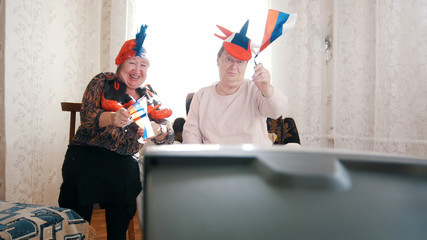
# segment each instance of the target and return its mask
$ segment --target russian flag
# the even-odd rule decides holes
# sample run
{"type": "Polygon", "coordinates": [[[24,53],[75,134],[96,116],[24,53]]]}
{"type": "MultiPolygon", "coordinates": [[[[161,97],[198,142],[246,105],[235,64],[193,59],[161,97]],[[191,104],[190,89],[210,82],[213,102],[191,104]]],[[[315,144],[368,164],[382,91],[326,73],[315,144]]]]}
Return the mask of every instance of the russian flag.
{"type": "Polygon", "coordinates": [[[276,10],[270,9],[268,13],[266,25],[263,40],[260,48],[258,53],[265,49],[269,45],[286,31],[294,27],[297,17],[297,13],[289,14],[281,12],[276,10]]]}

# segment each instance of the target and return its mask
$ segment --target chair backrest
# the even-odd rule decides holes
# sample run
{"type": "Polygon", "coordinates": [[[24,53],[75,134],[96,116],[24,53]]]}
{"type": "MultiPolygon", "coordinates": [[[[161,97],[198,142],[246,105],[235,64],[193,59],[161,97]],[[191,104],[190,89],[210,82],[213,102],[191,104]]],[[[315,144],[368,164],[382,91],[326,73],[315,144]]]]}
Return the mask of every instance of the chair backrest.
{"type": "Polygon", "coordinates": [[[293,118],[283,118],[282,116],[276,119],[267,118],[267,131],[270,133],[274,133],[277,137],[274,143],[275,144],[283,144],[294,143],[301,144],[298,131],[295,122],[293,118]]]}
{"type": "Polygon", "coordinates": [[[73,138],[74,138],[75,132],[76,116],[76,112],[80,112],[81,107],[81,103],[65,102],[61,102],[62,111],[69,111],[70,113],[70,127],[69,138],[69,142],[70,144],[73,138]]]}
{"type": "Polygon", "coordinates": [[[189,93],[188,92],[186,99],[186,114],[188,115],[189,112],[192,99],[195,93],[193,92],[189,93]]]}

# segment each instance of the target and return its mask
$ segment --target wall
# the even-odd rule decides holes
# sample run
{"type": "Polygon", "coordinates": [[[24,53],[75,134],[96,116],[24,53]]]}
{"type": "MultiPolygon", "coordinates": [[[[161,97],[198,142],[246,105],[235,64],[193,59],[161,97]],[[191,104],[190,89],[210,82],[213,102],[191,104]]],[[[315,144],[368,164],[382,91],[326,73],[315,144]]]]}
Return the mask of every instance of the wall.
{"type": "Polygon", "coordinates": [[[5,81],[4,74],[4,50],[5,28],[5,4],[4,0],[0,0],[0,200],[5,200],[5,160],[6,156],[5,149],[5,115],[4,94],[4,85],[5,81]]]}
{"type": "Polygon", "coordinates": [[[69,126],[69,113],[61,111],[60,102],[64,101],[79,102],[87,84],[93,76],[102,71],[110,70],[110,63],[114,63],[111,52],[116,53],[128,35],[136,34],[127,30],[135,24],[126,18],[133,10],[127,6],[133,4],[134,0],[98,1],[74,0],[46,0],[22,1],[6,0],[4,13],[5,33],[1,39],[7,47],[4,48],[4,85],[1,89],[4,94],[4,119],[1,137],[4,157],[0,163],[5,166],[0,172],[0,177],[8,188],[3,187],[4,197],[7,201],[41,204],[56,205],[60,184],[62,183],[61,168],[68,142],[69,126]],[[5,176],[1,175],[4,168],[5,176]]]}
{"type": "Polygon", "coordinates": [[[61,167],[68,140],[69,116],[61,111],[60,101],[80,101],[82,93],[88,81],[96,72],[99,67],[99,43],[100,7],[93,1],[7,1],[6,8],[6,23],[5,78],[6,146],[6,179],[7,183],[6,194],[6,200],[11,201],[55,205],[61,182],[61,167]]]}

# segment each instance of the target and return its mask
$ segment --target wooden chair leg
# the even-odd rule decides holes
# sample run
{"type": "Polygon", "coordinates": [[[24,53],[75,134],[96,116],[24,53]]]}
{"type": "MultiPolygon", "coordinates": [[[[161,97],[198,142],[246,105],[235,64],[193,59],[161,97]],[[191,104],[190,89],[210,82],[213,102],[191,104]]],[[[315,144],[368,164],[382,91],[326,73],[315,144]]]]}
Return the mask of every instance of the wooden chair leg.
{"type": "MultiPolygon", "coordinates": [[[[134,240],[136,239],[135,235],[136,235],[135,225],[136,221],[135,218],[139,216],[138,215],[137,212],[134,217],[131,220],[128,227],[127,234],[127,240],[134,240]]],[[[96,204],[94,208],[94,211],[97,211],[101,213],[104,217],[102,221],[105,221],[105,210],[101,208],[100,208],[98,204],[96,204]]],[[[94,226],[95,232],[97,228],[100,227],[101,230],[101,227],[97,225],[95,228],[94,226]]],[[[94,221],[92,219],[92,227],[94,223],[93,223],[94,221]]],[[[105,228],[104,230],[106,230],[105,228]]],[[[105,233],[106,235],[106,232],[105,233]]]]}
{"type": "Polygon", "coordinates": [[[131,240],[135,240],[135,224],[137,221],[138,214],[138,210],[136,210],[135,215],[131,220],[130,219],[128,230],[128,234],[127,232],[128,238],[126,239],[131,240]]]}
{"type": "Polygon", "coordinates": [[[137,218],[137,214],[135,214],[135,215],[131,220],[129,224],[127,233],[128,237],[128,240],[135,240],[135,225],[133,224],[135,224],[134,220],[136,216],[137,218]]]}

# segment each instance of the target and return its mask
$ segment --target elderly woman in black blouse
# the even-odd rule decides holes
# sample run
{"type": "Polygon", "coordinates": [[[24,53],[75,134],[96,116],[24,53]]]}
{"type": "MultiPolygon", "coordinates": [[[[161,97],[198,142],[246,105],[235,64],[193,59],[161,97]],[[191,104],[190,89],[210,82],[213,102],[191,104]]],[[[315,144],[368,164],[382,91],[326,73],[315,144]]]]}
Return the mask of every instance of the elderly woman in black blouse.
{"type": "MultiPolygon", "coordinates": [[[[139,99],[150,90],[142,85],[146,79],[149,65],[145,50],[142,46],[145,36],[146,26],[142,26],[135,39],[126,41],[116,59],[117,73],[100,73],[91,80],[83,96],[81,113],[81,123],[72,142],[68,148],[62,168],[63,182],[60,190],[59,205],[74,210],[86,220],[90,222],[94,203],[98,203],[106,209],[107,238],[117,240],[126,239],[126,233],[129,223],[136,211],[136,198],[142,189],[141,184],[138,164],[135,156],[144,144],[140,140],[145,131],[130,119],[130,115],[126,109],[121,107],[115,111],[107,111],[103,106],[104,96],[108,83],[113,83],[124,90],[118,94],[124,95],[129,99],[139,99]]],[[[169,122],[165,119],[153,119],[149,114],[154,135],[147,141],[152,141],[156,144],[172,144],[174,140],[174,132],[169,122]]],[[[117,98],[124,99],[123,95],[117,98]]]]}

